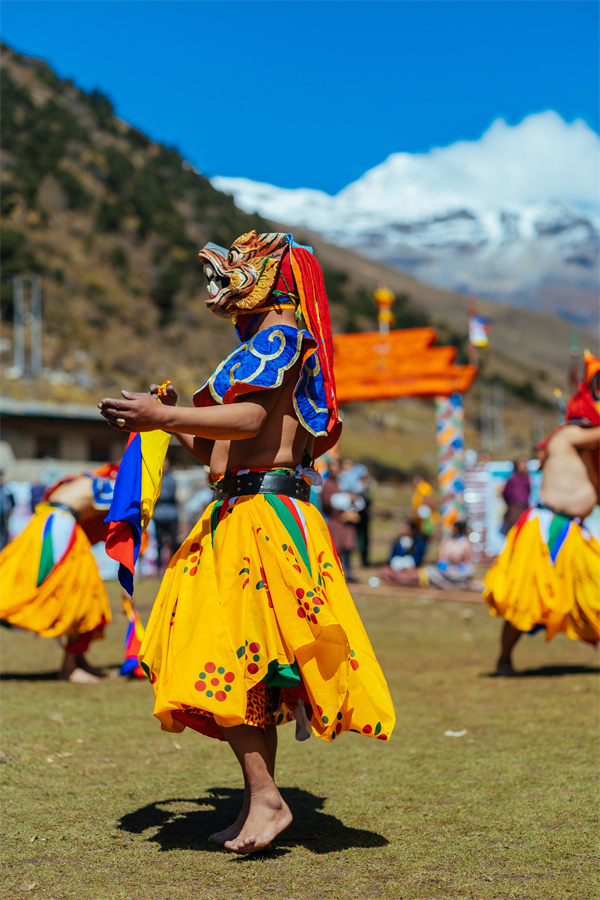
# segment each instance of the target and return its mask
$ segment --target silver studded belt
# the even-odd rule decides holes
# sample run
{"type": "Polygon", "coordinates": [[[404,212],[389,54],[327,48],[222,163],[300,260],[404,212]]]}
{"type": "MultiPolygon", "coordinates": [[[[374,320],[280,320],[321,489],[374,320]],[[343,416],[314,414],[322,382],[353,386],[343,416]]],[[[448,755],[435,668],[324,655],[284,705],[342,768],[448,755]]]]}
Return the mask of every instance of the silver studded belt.
{"type": "Polygon", "coordinates": [[[215,486],[215,500],[221,500],[230,497],[260,494],[276,494],[283,495],[306,501],[310,499],[310,485],[302,479],[289,475],[277,472],[251,472],[243,475],[222,479],[215,486]]]}

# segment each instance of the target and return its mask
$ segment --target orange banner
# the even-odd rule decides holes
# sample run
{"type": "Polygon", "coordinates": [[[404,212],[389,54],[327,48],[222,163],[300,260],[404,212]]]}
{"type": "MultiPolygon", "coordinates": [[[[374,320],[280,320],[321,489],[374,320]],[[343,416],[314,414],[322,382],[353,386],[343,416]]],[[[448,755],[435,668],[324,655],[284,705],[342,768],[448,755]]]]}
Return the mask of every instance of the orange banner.
{"type": "Polygon", "coordinates": [[[403,396],[419,396],[423,397],[446,396],[457,391],[463,393],[471,386],[477,371],[476,367],[471,365],[454,366],[456,351],[455,347],[432,347],[437,335],[432,327],[391,331],[387,335],[376,332],[350,334],[334,336],[334,366],[338,403],[370,399],[386,399],[403,396]]]}

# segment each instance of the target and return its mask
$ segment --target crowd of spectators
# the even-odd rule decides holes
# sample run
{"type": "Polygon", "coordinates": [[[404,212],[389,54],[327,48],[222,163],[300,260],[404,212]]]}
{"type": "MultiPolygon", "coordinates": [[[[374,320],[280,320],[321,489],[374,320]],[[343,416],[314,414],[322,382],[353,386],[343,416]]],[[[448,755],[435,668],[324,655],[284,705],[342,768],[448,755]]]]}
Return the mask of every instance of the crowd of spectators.
{"type": "Polygon", "coordinates": [[[323,473],[324,480],[321,495],[321,506],[323,514],[326,519],[347,581],[352,582],[356,581],[352,568],[352,554],[358,549],[363,566],[369,566],[370,536],[369,529],[372,498],[372,479],[366,467],[349,459],[339,460],[336,456],[327,460],[327,469],[323,473]]]}
{"type": "MultiPolygon", "coordinates": [[[[439,520],[434,488],[425,477],[417,474],[414,478],[409,517],[400,522],[385,564],[379,569],[379,577],[384,583],[403,586],[431,584],[441,588],[467,588],[473,576],[473,552],[467,522],[456,522],[451,535],[441,538],[435,563],[426,557],[438,532],[439,520]]],[[[354,560],[358,559],[364,569],[372,564],[370,527],[373,502],[374,479],[365,465],[334,455],[326,455],[317,466],[323,478],[322,486],[313,488],[311,499],[321,510],[327,522],[347,581],[351,583],[356,581],[354,560]]],[[[178,502],[177,483],[168,457],[165,461],[161,492],[155,508],[153,520],[157,547],[157,569],[163,571],[179,545],[181,524],[186,528],[194,524],[213,499],[213,493],[206,474],[203,482],[197,478],[197,490],[183,503],[178,502]]],[[[520,457],[514,461],[514,469],[503,488],[502,497],[507,504],[500,532],[505,535],[528,506],[531,488],[527,457],[520,457]]],[[[0,549],[7,543],[9,518],[15,505],[15,499],[3,481],[0,469],[0,549]]],[[[33,485],[33,493],[44,490],[44,485],[33,485]]]]}

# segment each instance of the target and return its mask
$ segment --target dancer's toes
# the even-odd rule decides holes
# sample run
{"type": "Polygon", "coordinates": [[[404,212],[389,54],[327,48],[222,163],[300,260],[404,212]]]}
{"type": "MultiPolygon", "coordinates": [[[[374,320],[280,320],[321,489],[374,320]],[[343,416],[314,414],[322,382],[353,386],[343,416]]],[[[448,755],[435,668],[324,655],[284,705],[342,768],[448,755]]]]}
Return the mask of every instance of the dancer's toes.
{"type": "Polygon", "coordinates": [[[263,835],[252,835],[243,839],[228,841],[225,844],[226,849],[241,855],[253,853],[270,849],[271,845],[271,841],[263,835]]]}
{"type": "Polygon", "coordinates": [[[243,825],[243,821],[239,823],[237,822],[222,831],[213,833],[208,837],[208,841],[221,845],[224,845],[226,842],[231,841],[238,837],[243,825]]]}

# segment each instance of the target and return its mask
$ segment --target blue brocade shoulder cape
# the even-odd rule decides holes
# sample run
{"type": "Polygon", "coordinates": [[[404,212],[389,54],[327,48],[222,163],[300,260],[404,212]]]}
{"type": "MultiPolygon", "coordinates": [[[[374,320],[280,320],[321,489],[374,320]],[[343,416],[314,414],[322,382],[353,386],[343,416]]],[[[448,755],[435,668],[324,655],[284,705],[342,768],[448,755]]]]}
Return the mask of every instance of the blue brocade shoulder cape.
{"type": "Polygon", "coordinates": [[[310,332],[285,325],[276,325],[258,332],[248,340],[243,342],[221,363],[210,377],[194,395],[194,406],[199,407],[231,403],[246,393],[277,388],[282,384],[286,372],[301,358],[303,362],[294,391],[294,407],[300,423],[314,436],[327,435],[328,412],[324,382],[317,350],[317,342],[310,332]]]}

